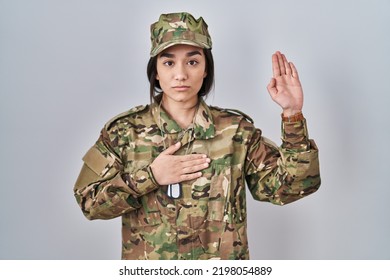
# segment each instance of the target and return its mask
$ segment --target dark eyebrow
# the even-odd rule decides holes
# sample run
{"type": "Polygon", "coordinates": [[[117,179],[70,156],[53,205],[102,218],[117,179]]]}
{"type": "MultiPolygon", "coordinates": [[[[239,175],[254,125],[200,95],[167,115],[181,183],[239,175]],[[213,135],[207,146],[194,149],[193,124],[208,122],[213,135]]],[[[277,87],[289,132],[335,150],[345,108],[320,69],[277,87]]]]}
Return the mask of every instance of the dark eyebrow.
{"type": "MultiPolygon", "coordinates": [[[[165,52],[161,54],[160,57],[173,58],[175,57],[175,55],[170,53],[165,52]]],[[[189,57],[197,55],[201,55],[201,53],[200,52],[196,50],[197,51],[192,51],[187,53],[186,56],[189,57]]]]}
{"type": "Polygon", "coordinates": [[[197,51],[194,51],[187,53],[187,57],[190,57],[196,55],[201,55],[201,53],[200,52],[196,50],[197,51]]]}
{"type": "Polygon", "coordinates": [[[164,54],[163,52],[160,56],[160,58],[165,57],[169,58],[173,58],[175,56],[173,54],[164,52],[164,54]]]}

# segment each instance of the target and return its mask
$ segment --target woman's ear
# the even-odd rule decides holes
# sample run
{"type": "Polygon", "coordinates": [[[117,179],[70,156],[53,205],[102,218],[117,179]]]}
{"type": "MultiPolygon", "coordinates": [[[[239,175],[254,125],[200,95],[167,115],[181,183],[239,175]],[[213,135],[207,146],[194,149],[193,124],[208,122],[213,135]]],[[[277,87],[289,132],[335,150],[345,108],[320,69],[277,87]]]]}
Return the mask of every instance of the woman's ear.
{"type": "Polygon", "coordinates": [[[207,76],[207,72],[205,70],[203,77],[204,78],[208,77],[207,76]]]}

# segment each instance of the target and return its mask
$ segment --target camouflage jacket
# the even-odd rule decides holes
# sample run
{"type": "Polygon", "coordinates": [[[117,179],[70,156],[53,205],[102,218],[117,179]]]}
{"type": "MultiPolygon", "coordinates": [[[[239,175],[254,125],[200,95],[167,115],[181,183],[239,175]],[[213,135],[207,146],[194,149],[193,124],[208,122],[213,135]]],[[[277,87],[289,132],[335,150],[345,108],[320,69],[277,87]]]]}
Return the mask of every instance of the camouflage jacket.
{"type": "Polygon", "coordinates": [[[282,122],[282,144],[280,148],[262,136],[261,130],[255,128],[250,118],[237,111],[227,110],[207,105],[202,101],[197,112],[193,126],[184,130],[161,109],[155,104],[137,107],[116,117],[105,125],[97,142],[83,157],[84,164],[74,189],[77,202],[88,219],[109,219],[122,216],[122,259],[249,259],[247,235],[246,191],[245,182],[254,199],[281,205],[295,201],[316,191],[320,184],[318,150],[313,140],[308,139],[305,120],[291,123],[282,122]],[[176,154],[197,153],[207,154],[211,160],[210,167],[202,171],[203,176],[195,180],[183,182],[183,195],[176,200],[167,196],[167,186],[159,186],[153,177],[150,167],[151,162],[167,147],[178,141],[183,144],[176,154]]]}

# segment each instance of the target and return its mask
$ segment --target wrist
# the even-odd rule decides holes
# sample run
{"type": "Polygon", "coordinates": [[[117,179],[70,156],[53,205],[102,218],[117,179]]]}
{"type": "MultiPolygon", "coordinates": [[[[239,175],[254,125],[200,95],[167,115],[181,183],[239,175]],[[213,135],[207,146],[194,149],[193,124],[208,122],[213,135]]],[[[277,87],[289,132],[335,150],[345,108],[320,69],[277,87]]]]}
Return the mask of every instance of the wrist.
{"type": "Polygon", "coordinates": [[[297,108],[283,108],[283,112],[282,112],[284,117],[288,117],[299,113],[300,112],[302,112],[302,107],[301,109],[297,108]]]}
{"type": "Polygon", "coordinates": [[[286,113],[286,111],[283,111],[282,115],[281,113],[282,121],[287,122],[295,122],[300,121],[304,119],[304,117],[301,110],[294,110],[296,111],[291,110],[286,113]]]}
{"type": "Polygon", "coordinates": [[[154,174],[152,165],[148,165],[150,166],[147,168],[150,180],[154,183],[152,184],[154,184],[158,186],[160,185],[156,179],[155,174],[154,174]]]}

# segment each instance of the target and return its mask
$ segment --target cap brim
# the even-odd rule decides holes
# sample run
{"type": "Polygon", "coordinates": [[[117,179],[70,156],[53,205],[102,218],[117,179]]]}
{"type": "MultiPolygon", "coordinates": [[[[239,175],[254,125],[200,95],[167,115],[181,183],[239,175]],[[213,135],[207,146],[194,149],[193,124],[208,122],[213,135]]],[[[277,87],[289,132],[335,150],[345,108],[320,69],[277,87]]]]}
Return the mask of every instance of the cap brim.
{"type": "Polygon", "coordinates": [[[182,44],[185,45],[189,45],[198,47],[203,48],[210,48],[204,44],[200,42],[196,42],[191,40],[187,40],[181,39],[180,40],[176,40],[164,43],[158,46],[159,47],[151,51],[150,56],[153,57],[157,55],[168,48],[173,46],[182,44]]]}

